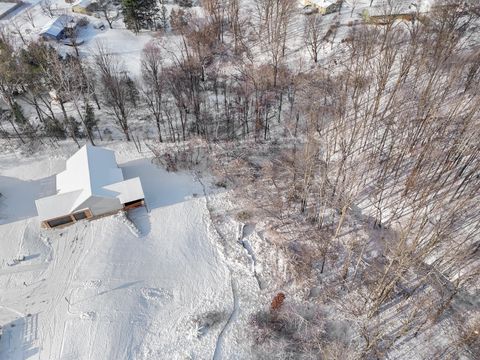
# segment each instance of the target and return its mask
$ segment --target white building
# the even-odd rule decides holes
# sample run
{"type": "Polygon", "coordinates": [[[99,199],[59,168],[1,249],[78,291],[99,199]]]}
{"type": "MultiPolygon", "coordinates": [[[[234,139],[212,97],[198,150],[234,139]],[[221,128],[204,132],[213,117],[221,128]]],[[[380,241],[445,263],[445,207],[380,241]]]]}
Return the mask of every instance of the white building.
{"type": "Polygon", "coordinates": [[[305,6],[309,6],[313,8],[317,9],[320,14],[324,14],[327,10],[328,8],[334,4],[335,4],[335,1],[323,0],[301,0],[302,5],[305,6]]]}
{"type": "Polygon", "coordinates": [[[89,145],[85,145],[66,161],[66,170],[56,175],[56,184],[57,194],[36,200],[36,206],[42,226],[48,228],[67,225],[86,218],[92,218],[145,205],[143,189],[139,177],[124,180],[122,171],[117,165],[114,152],[110,150],[89,145]]]}
{"type": "Polygon", "coordinates": [[[93,0],[81,0],[80,2],[72,6],[72,12],[79,13],[87,15],[91,15],[93,11],[97,6],[96,2],[93,0]]]}

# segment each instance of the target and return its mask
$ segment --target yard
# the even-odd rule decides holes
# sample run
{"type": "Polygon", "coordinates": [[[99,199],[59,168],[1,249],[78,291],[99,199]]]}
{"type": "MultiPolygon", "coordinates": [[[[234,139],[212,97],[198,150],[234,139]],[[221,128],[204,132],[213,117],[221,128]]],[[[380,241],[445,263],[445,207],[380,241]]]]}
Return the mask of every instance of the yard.
{"type": "Polygon", "coordinates": [[[121,166],[126,177],[140,176],[150,213],[144,207],[130,212],[131,221],[122,215],[81,222],[63,229],[41,231],[35,218],[33,200],[52,185],[52,176],[62,166],[63,158],[45,156],[38,163],[31,158],[16,159],[14,155],[2,155],[0,175],[8,180],[1,206],[0,304],[0,323],[5,324],[0,342],[0,358],[13,360],[26,358],[51,359],[148,359],[164,357],[173,358],[211,358],[215,351],[220,355],[224,332],[219,341],[219,335],[233,310],[233,298],[229,266],[218,244],[219,240],[210,222],[202,185],[187,173],[168,173],[152,164],[146,159],[129,159],[131,152],[121,152],[120,157],[126,155],[121,166]],[[8,264],[10,259],[26,256],[15,265],[8,264]]]}

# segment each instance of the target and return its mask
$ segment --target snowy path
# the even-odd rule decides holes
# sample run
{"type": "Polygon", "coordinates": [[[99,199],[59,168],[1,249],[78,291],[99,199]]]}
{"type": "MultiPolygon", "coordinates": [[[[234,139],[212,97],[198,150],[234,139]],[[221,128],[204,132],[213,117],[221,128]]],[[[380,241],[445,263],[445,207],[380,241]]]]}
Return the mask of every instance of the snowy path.
{"type": "Polygon", "coordinates": [[[234,279],[231,279],[231,285],[233,301],[233,309],[224,326],[218,336],[213,357],[213,360],[219,360],[223,359],[223,349],[225,341],[225,334],[236,318],[239,310],[239,304],[237,286],[234,279]]]}

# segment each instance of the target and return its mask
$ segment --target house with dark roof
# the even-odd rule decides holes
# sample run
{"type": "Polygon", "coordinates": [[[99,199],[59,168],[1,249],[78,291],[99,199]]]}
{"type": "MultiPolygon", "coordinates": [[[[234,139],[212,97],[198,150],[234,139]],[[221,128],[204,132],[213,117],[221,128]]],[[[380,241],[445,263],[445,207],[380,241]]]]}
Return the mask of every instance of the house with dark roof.
{"type": "Polygon", "coordinates": [[[46,40],[60,40],[64,38],[68,37],[69,32],[74,31],[76,27],[76,22],[73,16],[65,14],[53,19],[48,23],[45,26],[40,32],[40,36],[46,40]]]}

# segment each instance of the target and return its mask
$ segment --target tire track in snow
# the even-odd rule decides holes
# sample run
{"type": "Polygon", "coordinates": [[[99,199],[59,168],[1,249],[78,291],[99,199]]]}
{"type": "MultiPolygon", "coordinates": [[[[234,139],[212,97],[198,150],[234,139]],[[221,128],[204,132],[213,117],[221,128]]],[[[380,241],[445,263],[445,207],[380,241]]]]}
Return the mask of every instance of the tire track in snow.
{"type": "Polygon", "coordinates": [[[231,285],[233,300],[233,308],[231,313],[224,326],[220,332],[217,339],[213,356],[213,360],[222,360],[222,353],[225,334],[235,319],[236,319],[239,307],[239,303],[238,298],[237,289],[236,285],[232,276],[231,277],[231,285]]]}
{"type": "Polygon", "coordinates": [[[47,322],[43,327],[44,339],[43,349],[39,353],[40,359],[44,354],[49,359],[58,359],[62,357],[65,335],[66,322],[63,314],[68,313],[68,306],[65,300],[68,288],[72,281],[78,267],[80,259],[77,254],[82,254],[85,247],[85,237],[88,231],[86,224],[77,224],[61,232],[62,236],[59,234],[52,234],[55,238],[52,243],[54,252],[54,257],[48,282],[47,288],[54,288],[53,295],[50,300],[48,309],[44,312],[50,316],[47,322]],[[76,264],[72,267],[68,265],[72,262],[76,264]],[[62,340],[58,343],[60,336],[62,340]]]}

